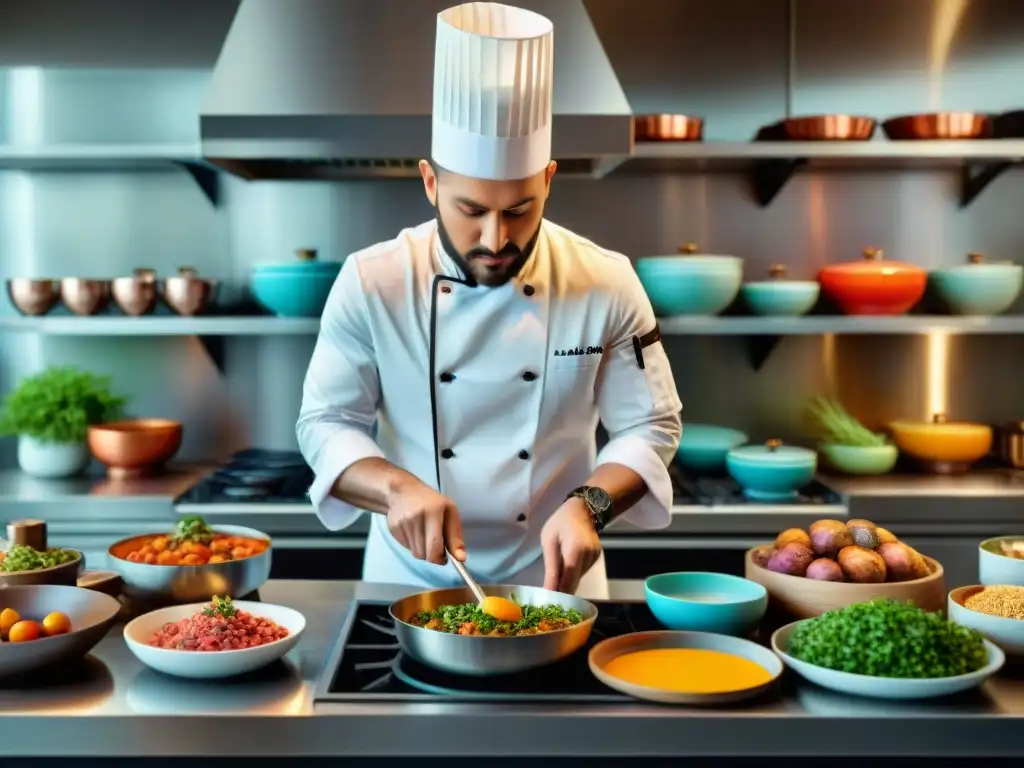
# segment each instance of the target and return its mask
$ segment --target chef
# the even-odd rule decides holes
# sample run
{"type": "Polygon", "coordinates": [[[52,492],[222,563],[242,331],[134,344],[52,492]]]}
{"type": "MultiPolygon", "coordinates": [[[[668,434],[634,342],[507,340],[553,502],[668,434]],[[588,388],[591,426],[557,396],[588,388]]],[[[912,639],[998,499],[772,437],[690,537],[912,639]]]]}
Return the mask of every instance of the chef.
{"type": "Polygon", "coordinates": [[[331,292],[306,378],[297,430],[299,446],[316,477],[308,493],[325,527],[345,529],[365,510],[373,512],[362,576],[367,581],[435,588],[461,583],[445,552],[463,561],[480,582],[535,585],[592,598],[607,598],[607,577],[598,532],[614,520],[625,519],[645,529],[668,526],[672,493],[667,467],[681,438],[680,403],[653,311],[629,260],[542,218],[556,164],[551,160],[553,28],[549,20],[533,12],[496,3],[474,2],[443,10],[437,21],[431,161],[419,162],[426,195],[435,210],[434,219],[348,257],[331,292]],[[611,439],[598,455],[594,437],[599,419],[611,439]]]}

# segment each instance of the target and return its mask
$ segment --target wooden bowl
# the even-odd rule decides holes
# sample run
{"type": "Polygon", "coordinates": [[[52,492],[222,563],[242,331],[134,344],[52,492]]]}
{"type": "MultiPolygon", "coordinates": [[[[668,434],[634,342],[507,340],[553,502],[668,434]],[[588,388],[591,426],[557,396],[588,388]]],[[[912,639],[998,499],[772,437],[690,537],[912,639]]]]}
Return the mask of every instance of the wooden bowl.
{"type": "Polygon", "coordinates": [[[117,478],[129,478],[142,476],[157,470],[173,457],[180,447],[182,438],[182,426],[180,422],[168,419],[153,418],[119,421],[88,427],[88,445],[93,456],[108,467],[109,476],[117,478]]]}
{"type": "Polygon", "coordinates": [[[944,571],[940,563],[930,558],[924,558],[934,570],[929,576],[914,581],[874,584],[835,583],[776,573],[757,565],[753,560],[755,548],[746,552],[745,565],[745,577],[762,585],[767,589],[771,606],[793,618],[801,619],[814,617],[831,610],[879,597],[888,598],[899,601],[911,601],[920,608],[929,611],[945,610],[947,593],[944,581],[944,571]]]}

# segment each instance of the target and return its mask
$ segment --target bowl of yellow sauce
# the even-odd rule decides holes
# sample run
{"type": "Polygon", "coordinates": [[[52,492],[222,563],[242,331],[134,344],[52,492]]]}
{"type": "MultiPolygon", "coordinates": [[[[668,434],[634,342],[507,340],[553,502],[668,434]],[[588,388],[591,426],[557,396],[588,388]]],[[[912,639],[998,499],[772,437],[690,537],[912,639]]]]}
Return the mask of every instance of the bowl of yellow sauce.
{"type": "Polygon", "coordinates": [[[772,651],[748,640],[710,633],[670,631],[666,630],[634,633],[610,638],[599,643],[589,651],[588,662],[592,673],[608,687],[636,698],[670,704],[707,705],[729,704],[759,696],[773,686],[783,672],[783,663],[772,651]]]}
{"type": "Polygon", "coordinates": [[[745,636],[758,627],[767,609],[768,595],[765,587],[751,580],[732,575],[710,572],[675,572],[652,576],[645,580],[645,597],[649,608],[662,625],[671,630],[712,633],[745,636]]]}

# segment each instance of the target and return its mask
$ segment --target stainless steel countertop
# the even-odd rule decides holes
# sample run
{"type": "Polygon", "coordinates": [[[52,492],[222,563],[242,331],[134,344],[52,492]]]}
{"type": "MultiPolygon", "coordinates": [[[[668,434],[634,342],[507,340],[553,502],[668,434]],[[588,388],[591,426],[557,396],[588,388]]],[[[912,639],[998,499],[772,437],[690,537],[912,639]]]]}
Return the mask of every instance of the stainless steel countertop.
{"type": "MultiPolygon", "coordinates": [[[[0,687],[0,742],[7,757],[199,756],[227,752],[239,756],[460,756],[464,755],[689,756],[1024,756],[1024,679],[995,679],[975,694],[940,703],[885,703],[847,697],[788,680],[779,695],[748,707],[708,710],[635,704],[590,706],[574,705],[410,704],[312,705],[313,690],[353,595],[391,601],[408,591],[402,588],[347,582],[277,581],[260,590],[265,602],[288,604],[306,614],[307,632],[282,666],[244,682],[203,683],[166,678],[141,666],[122,643],[119,626],[100,644],[77,676],[40,686],[0,687]]],[[[643,594],[640,582],[612,582],[612,595],[618,599],[637,599],[643,594]]]]}

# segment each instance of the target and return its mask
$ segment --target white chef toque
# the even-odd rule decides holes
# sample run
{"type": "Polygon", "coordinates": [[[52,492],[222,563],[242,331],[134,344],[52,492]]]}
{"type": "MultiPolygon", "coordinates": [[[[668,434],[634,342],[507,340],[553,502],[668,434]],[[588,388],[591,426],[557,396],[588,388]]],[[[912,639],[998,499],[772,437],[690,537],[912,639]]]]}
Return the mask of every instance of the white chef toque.
{"type": "Polygon", "coordinates": [[[438,16],[435,57],[432,140],[432,160],[442,168],[461,175],[487,180],[513,180],[527,178],[542,171],[551,160],[551,141],[553,70],[553,26],[550,20],[532,11],[492,2],[470,2],[444,10],[438,16]]]}

